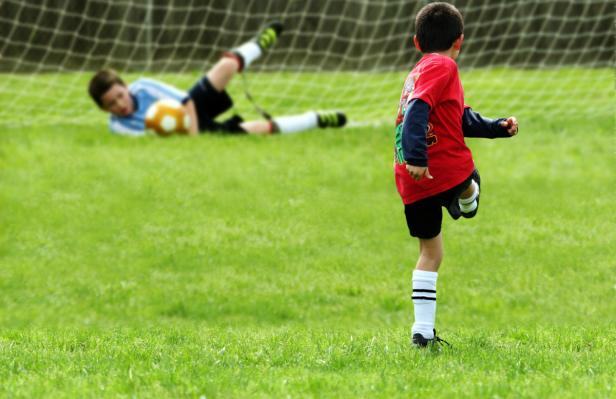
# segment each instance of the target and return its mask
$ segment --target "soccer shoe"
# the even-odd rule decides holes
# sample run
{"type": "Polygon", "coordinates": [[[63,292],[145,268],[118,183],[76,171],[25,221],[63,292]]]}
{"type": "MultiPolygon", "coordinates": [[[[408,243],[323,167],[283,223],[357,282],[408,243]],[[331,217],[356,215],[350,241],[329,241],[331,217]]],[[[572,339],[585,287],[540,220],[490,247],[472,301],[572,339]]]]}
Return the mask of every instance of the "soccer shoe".
{"type": "Polygon", "coordinates": [[[437,336],[434,329],[434,337],[429,339],[425,338],[419,333],[413,334],[412,339],[412,344],[419,348],[424,348],[429,346],[433,346],[438,344],[441,345],[446,344],[447,346],[451,346],[451,344],[437,336]]]}
{"type": "Polygon", "coordinates": [[[318,123],[319,128],[340,127],[345,125],[347,121],[346,115],[344,113],[337,111],[326,111],[324,112],[317,112],[318,123]]]}
{"type": "Polygon", "coordinates": [[[273,21],[268,23],[266,27],[256,36],[254,40],[264,52],[270,48],[275,44],[283,29],[282,23],[278,21],[273,21]]]}
{"type": "Polygon", "coordinates": [[[479,208],[480,193],[481,193],[480,187],[481,181],[480,176],[477,170],[475,169],[472,174],[472,178],[477,184],[477,186],[479,190],[479,192],[475,200],[477,201],[477,206],[473,211],[469,212],[464,212],[460,210],[461,215],[465,218],[471,218],[475,216],[476,215],[479,208]]]}

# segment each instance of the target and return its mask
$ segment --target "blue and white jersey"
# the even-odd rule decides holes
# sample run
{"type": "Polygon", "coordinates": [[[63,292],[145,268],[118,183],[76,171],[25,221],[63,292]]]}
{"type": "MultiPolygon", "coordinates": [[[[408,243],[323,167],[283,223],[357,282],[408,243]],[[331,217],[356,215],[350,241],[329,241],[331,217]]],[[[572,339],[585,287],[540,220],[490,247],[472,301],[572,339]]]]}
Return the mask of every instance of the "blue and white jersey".
{"type": "Polygon", "coordinates": [[[183,102],[187,97],[187,93],[176,88],[156,80],[145,78],[141,78],[127,86],[131,94],[134,102],[135,112],[129,116],[121,117],[114,115],[110,115],[109,127],[113,133],[132,136],[142,136],[146,134],[145,129],[145,116],[148,108],[155,102],[161,99],[170,98],[183,102]]]}

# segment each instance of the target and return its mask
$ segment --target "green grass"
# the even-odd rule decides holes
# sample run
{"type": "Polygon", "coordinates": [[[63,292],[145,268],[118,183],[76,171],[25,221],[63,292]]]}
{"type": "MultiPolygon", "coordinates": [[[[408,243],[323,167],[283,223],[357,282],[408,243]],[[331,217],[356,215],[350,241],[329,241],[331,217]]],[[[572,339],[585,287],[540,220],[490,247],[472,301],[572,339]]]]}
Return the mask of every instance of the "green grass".
{"type": "MultiPolygon", "coordinates": [[[[616,161],[614,155],[613,114],[598,112],[591,120],[537,118],[535,103],[511,113],[521,116],[521,134],[512,140],[468,140],[482,175],[482,205],[477,219],[444,222],[446,256],[439,275],[438,329],[454,346],[439,353],[414,350],[408,342],[412,314],[410,281],[418,244],[408,237],[402,207],[392,180],[393,131],[392,127],[361,127],[264,138],[205,136],[194,139],[125,139],[106,134],[106,127],[94,124],[0,129],[0,396],[11,397],[383,397],[527,397],[542,398],[615,397],[616,317],[614,312],[616,241],[613,213],[616,161]]],[[[610,87],[595,100],[614,98],[610,87]]]]}
{"type": "Polygon", "coordinates": [[[539,329],[531,331],[513,330],[506,332],[485,331],[456,333],[451,338],[459,341],[454,349],[436,353],[410,349],[406,332],[398,327],[388,331],[358,333],[306,329],[246,330],[202,329],[190,330],[178,328],[94,333],[76,332],[44,332],[5,335],[3,356],[10,359],[0,375],[5,378],[6,395],[65,397],[143,396],[148,397],[283,397],[290,396],[313,397],[540,397],[576,398],[613,396],[613,341],[598,328],[581,331],[577,329],[539,329]]]}

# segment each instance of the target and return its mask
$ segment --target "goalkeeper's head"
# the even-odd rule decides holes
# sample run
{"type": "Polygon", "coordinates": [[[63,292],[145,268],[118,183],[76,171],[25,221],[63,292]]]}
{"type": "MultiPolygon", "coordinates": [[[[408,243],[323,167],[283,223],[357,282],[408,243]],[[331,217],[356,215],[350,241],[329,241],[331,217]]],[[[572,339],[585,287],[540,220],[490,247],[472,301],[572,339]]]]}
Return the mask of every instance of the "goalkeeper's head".
{"type": "Polygon", "coordinates": [[[441,52],[449,50],[453,48],[459,51],[463,36],[463,18],[459,10],[451,4],[443,2],[435,2],[424,6],[418,13],[415,20],[415,34],[414,41],[419,50],[423,53],[441,52]]]}
{"type": "Polygon", "coordinates": [[[102,69],[95,74],[90,80],[88,90],[89,94],[93,100],[102,110],[118,116],[128,116],[134,112],[134,103],[127,86],[117,73],[117,72],[111,69],[102,69]]]}

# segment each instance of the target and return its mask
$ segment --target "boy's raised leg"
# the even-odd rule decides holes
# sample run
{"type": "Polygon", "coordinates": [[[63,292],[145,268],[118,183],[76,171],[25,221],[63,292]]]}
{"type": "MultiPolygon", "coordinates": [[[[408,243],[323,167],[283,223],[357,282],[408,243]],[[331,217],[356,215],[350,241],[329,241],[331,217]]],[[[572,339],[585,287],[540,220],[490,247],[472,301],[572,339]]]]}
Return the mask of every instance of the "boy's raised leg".
{"type": "Polygon", "coordinates": [[[463,193],[461,195],[458,202],[462,216],[466,218],[471,218],[475,216],[478,210],[480,195],[480,186],[481,182],[479,174],[476,169],[472,175],[471,183],[467,190],[463,193]]]}

